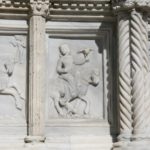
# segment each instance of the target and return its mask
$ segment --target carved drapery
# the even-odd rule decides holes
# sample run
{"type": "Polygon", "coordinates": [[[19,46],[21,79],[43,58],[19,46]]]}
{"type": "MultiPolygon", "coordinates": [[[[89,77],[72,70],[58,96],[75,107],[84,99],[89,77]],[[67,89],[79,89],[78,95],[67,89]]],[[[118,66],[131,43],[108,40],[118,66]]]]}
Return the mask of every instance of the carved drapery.
{"type": "MultiPolygon", "coordinates": [[[[118,21],[119,49],[119,103],[120,107],[119,111],[120,117],[119,116],[120,122],[120,136],[122,136],[123,131],[129,136],[128,132],[127,127],[130,128],[131,134],[128,140],[130,141],[125,144],[119,145],[123,147],[129,145],[129,147],[132,146],[133,141],[139,141],[144,140],[149,138],[148,134],[149,128],[149,116],[148,116],[150,100],[150,65],[148,51],[148,34],[147,27],[148,29],[147,16],[147,12],[149,7],[150,1],[145,1],[128,0],[126,1],[113,1],[114,10],[118,15],[118,21]],[[127,76],[123,76],[123,79],[121,73],[126,70],[121,71],[120,64],[126,64],[127,54],[129,54],[129,61],[128,65],[130,69],[127,72],[127,73],[131,79],[131,83],[127,84],[131,86],[131,94],[130,92],[131,103],[126,103],[129,105],[125,105],[122,101],[127,101],[128,93],[122,92],[122,88],[126,91],[130,88],[125,83],[127,76]],[[125,15],[127,12],[129,17],[126,20],[124,17],[120,17],[120,13],[125,15]],[[123,30],[120,25],[122,21],[124,24],[123,30]],[[128,126],[129,117],[132,125],[128,126]],[[125,41],[125,39],[128,39],[128,48],[125,41]],[[127,108],[131,108],[129,112],[127,108]],[[122,79],[124,84],[121,83],[122,79]],[[120,37],[121,33],[123,36],[120,37]],[[128,115],[130,111],[130,116],[128,115]],[[124,34],[123,31],[126,31],[124,34]],[[129,33],[127,37],[127,33],[129,33]],[[125,60],[122,56],[124,56],[125,60]]],[[[124,141],[121,138],[120,141],[124,141]]]]}
{"type": "Polygon", "coordinates": [[[30,50],[29,55],[30,55],[29,66],[29,113],[29,125],[28,134],[29,136],[24,140],[27,142],[36,142],[34,141],[40,142],[44,142],[45,138],[44,137],[44,109],[44,92],[45,82],[44,80],[45,76],[44,72],[45,72],[44,68],[45,64],[44,65],[45,57],[45,48],[45,18],[48,12],[48,1],[35,1],[31,0],[30,3],[31,7],[30,16],[31,16],[29,21],[30,23],[29,36],[30,41],[29,46],[30,50]]]}

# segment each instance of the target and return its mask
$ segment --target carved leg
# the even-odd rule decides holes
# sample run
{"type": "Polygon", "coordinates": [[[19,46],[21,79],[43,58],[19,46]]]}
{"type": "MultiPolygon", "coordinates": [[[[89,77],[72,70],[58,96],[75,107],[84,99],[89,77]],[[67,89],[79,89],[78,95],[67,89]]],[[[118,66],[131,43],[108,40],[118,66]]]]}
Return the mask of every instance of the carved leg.
{"type": "Polygon", "coordinates": [[[18,92],[15,88],[10,88],[12,87],[5,89],[1,91],[1,94],[6,95],[11,95],[15,100],[15,104],[17,109],[22,110],[22,107],[21,100],[20,96],[18,92]]]}
{"type": "Polygon", "coordinates": [[[86,100],[82,98],[78,98],[82,101],[85,102],[86,106],[85,105],[84,113],[85,115],[89,114],[90,110],[90,100],[88,100],[90,99],[86,100]]]}
{"type": "Polygon", "coordinates": [[[64,114],[61,108],[59,102],[60,104],[60,94],[58,93],[56,94],[54,94],[51,98],[53,99],[54,103],[54,105],[59,115],[64,116],[64,114]]]}
{"type": "Polygon", "coordinates": [[[23,97],[21,91],[20,92],[20,88],[16,88],[18,87],[14,82],[14,85],[10,85],[11,88],[15,89],[20,97],[20,99],[25,100],[25,97],[23,97]]]}

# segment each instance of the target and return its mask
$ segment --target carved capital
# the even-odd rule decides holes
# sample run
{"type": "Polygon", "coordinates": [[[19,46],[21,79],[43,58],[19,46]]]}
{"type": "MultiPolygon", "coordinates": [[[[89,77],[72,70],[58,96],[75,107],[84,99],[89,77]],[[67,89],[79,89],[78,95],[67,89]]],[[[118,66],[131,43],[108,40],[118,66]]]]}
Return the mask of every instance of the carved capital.
{"type": "Polygon", "coordinates": [[[150,0],[112,0],[113,8],[115,11],[122,10],[129,10],[135,8],[139,8],[145,11],[150,11],[150,0]]]}
{"type": "Polygon", "coordinates": [[[30,12],[32,16],[39,16],[46,17],[49,13],[49,0],[30,0],[30,4],[31,12],[30,12]]]}

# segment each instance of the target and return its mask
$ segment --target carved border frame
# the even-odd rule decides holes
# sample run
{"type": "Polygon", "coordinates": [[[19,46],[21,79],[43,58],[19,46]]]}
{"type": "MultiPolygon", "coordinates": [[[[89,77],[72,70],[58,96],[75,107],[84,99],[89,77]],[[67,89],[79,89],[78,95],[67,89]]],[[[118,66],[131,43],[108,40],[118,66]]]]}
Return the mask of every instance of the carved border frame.
{"type": "MultiPolygon", "coordinates": [[[[96,39],[100,39],[104,42],[102,55],[103,61],[103,66],[106,66],[103,68],[104,72],[103,76],[104,82],[103,80],[104,90],[103,101],[105,106],[104,119],[105,120],[91,119],[80,119],[74,120],[70,119],[70,121],[69,121],[65,119],[53,119],[50,121],[46,122],[46,127],[51,127],[55,126],[59,127],[64,126],[74,126],[78,126],[101,127],[109,127],[107,121],[108,111],[107,104],[104,103],[108,103],[109,100],[111,106],[109,107],[112,107],[112,76],[111,72],[112,66],[111,57],[112,49],[111,51],[112,45],[112,38],[111,40],[112,35],[112,31],[111,26],[104,26],[100,23],[96,23],[95,25],[91,27],[90,24],[86,23],[87,24],[82,25],[78,23],[74,23],[74,25],[73,26],[68,24],[69,23],[64,23],[64,25],[57,23],[58,25],[53,24],[53,22],[49,22],[50,24],[50,26],[47,22],[46,30],[46,34],[52,38],[78,38],[95,40],[96,39]],[[87,123],[88,121],[88,125],[87,123]]],[[[112,121],[113,116],[110,116],[112,121]]]]}
{"type": "MultiPolygon", "coordinates": [[[[24,22],[17,20],[15,20],[17,22],[14,22],[14,20],[8,20],[4,19],[6,20],[0,19],[0,36],[10,36],[19,35],[23,35],[27,36],[27,54],[28,52],[28,26],[25,20],[22,21],[24,22]]],[[[16,137],[11,135],[10,133],[9,138],[12,140],[10,141],[17,141],[15,140],[22,142],[24,140],[24,136],[28,135],[27,134],[27,127],[28,129],[27,123],[26,124],[22,123],[17,123],[15,120],[14,124],[12,121],[11,123],[11,125],[9,121],[10,120],[6,120],[6,122],[0,122],[0,128],[2,128],[1,131],[4,127],[4,130],[7,123],[8,128],[9,126],[8,131],[10,128],[10,132],[11,134],[11,131],[14,133],[18,131],[14,128],[21,127],[25,128],[26,132],[23,136],[23,134],[21,135],[16,136],[16,137]],[[11,129],[15,129],[14,130],[13,132],[11,129]]],[[[4,143],[8,140],[7,137],[3,137],[2,139],[0,136],[0,143],[4,143]]],[[[27,72],[27,77],[28,75],[28,55],[27,58],[27,62],[26,66],[27,72]]],[[[26,78],[27,82],[26,89],[28,88],[28,77],[26,78]]],[[[28,103],[28,96],[26,96],[26,103],[28,103]]],[[[26,112],[24,113],[27,113],[28,109],[25,105],[26,109],[26,112]]],[[[25,121],[27,122],[27,118],[26,116],[25,121]]],[[[20,129],[19,130],[20,132],[20,129]]]]}

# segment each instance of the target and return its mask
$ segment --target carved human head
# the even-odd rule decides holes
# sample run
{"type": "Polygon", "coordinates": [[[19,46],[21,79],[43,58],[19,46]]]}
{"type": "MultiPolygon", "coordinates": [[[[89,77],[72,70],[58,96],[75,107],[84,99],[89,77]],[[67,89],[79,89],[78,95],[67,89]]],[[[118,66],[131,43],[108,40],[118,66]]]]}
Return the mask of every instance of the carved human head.
{"type": "Polygon", "coordinates": [[[66,44],[62,44],[59,48],[60,54],[64,56],[65,55],[70,54],[70,50],[68,45],[66,44]]]}

